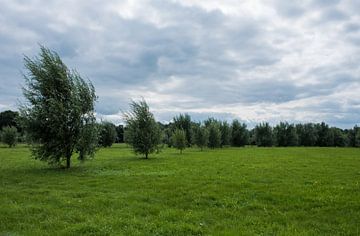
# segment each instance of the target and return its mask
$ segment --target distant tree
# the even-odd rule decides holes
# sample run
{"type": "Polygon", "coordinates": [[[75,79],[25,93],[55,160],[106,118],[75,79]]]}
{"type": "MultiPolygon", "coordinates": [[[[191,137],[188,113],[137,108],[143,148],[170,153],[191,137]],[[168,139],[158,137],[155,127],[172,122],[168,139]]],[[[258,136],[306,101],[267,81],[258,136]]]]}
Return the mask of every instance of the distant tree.
{"type": "Polygon", "coordinates": [[[333,127],[334,128],[331,128],[334,138],[334,146],[339,147],[344,147],[348,145],[348,138],[345,133],[344,133],[342,129],[333,127]]]}
{"type": "Polygon", "coordinates": [[[191,146],[196,145],[196,134],[198,130],[201,126],[201,122],[192,122],[191,125],[191,134],[192,132],[191,141],[191,146]]]}
{"type": "MultiPolygon", "coordinates": [[[[95,122],[94,113],[94,103],[96,100],[95,90],[91,82],[85,82],[76,71],[68,69],[57,54],[41,46],[41,51],[38,57],[33,60],[25,56],[25,66],[29,73],[25,75],[26,85],[23,90],[27,103],[23,105],[20,109],[22,121],[29,140],[33,146],[32,150],[35,158],[53,164],[60,164],[66,160],[66,167],[70,169],[72,153],[76,149],[80,149],[80,139],[84,128],[94,127],[93,124],[95,122]]],[[[90,149],[82,152],[83,153],[92,154],[90,149]]]]}
{"type": "Polygon", "coordinates": [[[176,129],[180,129],[184,130],[186,135],[187,145],[190,146],[192,142],[191,143],[192,132],[191,127],[192,129],[192,124],[190,115],[186,114],[181,114],[178,116],[174,117],[173,122],[175,130],[176,129]]]}
{"type": "Polygon", "coordinates": [[[221,132],[218,123],[212,122],[214,123],[209,124],[208,127],[209,138],[208,147],[211,148],[217,148],[221,146],[221,132]]]}
{"type": "Polygon", "coordinates": [[[199,126],[195,131],[195,135],[194,137],[195,143],[201,150],[208,145],[209,141],[209,134],[208,129],[204,126],[199,126]]]}
{"type": "Polygon", "coordinates": [[[287,127],[286,131],[287,141],[287,146],[298,146],[299,140],[299,139],[296,128],[294,124],[288,124],[287,127]]]}
{"type": "Polygon", "coordinates": [[[93,158],[96,151],[97,150],[100,137],[100,127],[96,122],[95,117],[90,117],[85,120],[85,123],[82,128],[80,132],[79,139],[76,145],[76,152],[79,153],[78,160],[83,161],[87,159],[91,159],[93,158]]]}
{"type": "Polygon", "coordinates": [[[0,112],[0,130],[4,127],[10,126],[13,127],[17,128],[18,131],[20,128],[20,124],[19,126],[18,121],[19,113],[15,111],[7,110],[6,111],[0,112]]]}
{"type": "Polygon", "coordinates": [[[103,147],[111,147],[112,145],[116,140],[117,136],[116,127],[113,123],[109,122],[102,122],[100,125],[100,137],[99,144],[103,147]]]}
{"type": "Polygon", "coordinates": [[[249,132],[248,132],[246,124],[241,124],[238,120],[234,120],[232,123],[231,130],[231,142],[233,146],[238,147],[245,146],[249,141],[249,132]]]}
{"type": "Polygon", "coordinates": [[[354,128],[354,147],[360,147],[360,127],[356,126],[354,128]]]}
{"type": "Polygon", "coordinates": [[[273,131],[271,126],[267,123],[261,123],[257,125],[256,125],[255,129],[256,143],[258,146],[272,146],[273,144],[273,131]]]}
{"type": "Polygon", "coordinates": [[[10,147],[14,147],[16,145],[18,134],[16,127],[12,126],[7,126],[2,128],[1,137],[2,142],[6,144],[10,147]]]}
{"type": "Polygon", "coordinates": [[[221,146],[227,146],[231,144],[231,129],[229,125],[226,121],[220,122],[220,126],[221,136],[221,146]]]}
{"type": "Polygon", "coordinates": [[[173,134],[172,137],[172,142],[174,147],[180,150],[180,154],[186,148],[187,144],[186,135],[185,131],[180,129],[176,129],[173,134]]]}
{"type": "Polygon", "coordinates": [[[274,127],[274,133],[275,139],[277,146],[287,146],[287,139],[286,135],[287,131],[286,132],[287,127],[287,123],[281,122],[279,124],[274,127]]]}
{"type": "Polygon", "coordinates": [[[164,128],[162,138],[162,142],[168,146],[169,147],[173,146],[172,145],[172,141],[171,138],[173,133],[172,128],[171,129],[170,125],[168,125],[164,128]]]}
{"type": "Polygon", "coordinates": [[[359,128],[356,124],[353,129],[348,130],[347,134],[348,138],[349,146],[354,147],[360,147],[360,126],[359,128]]]}
{"type": "Polygon", "coordinates": [[[334,146],[334,135],[332,131],[329,127],[328,125],[323,122],[320,124],[316,124],[315,127],[317,131],[318,137],[316,145],[322,147],[327,147],[334,146]]]}
{"type": "Polygon", "coordinates": [[[117,126],[116,127],[116,142],[119,143],[124,143],[124,127],[123,125],[119,125],[117,126]]]}
{"type": "Polygon", "coordinates": [[[249,131],[249,144],[252,145],[256,145],[256,137],[255,128],[254,128],[250,130],[249,131]]]}
{"type": "Polygon", "coordinates": [[[313,123],[307,123],[305,124],[300,124],[296,125],[296,129],[298,136],[299,139],[298,144],[302,146],[315,146],[317,142],[318,136],[316,128],[313,123]]]}
{"type": "Polygon", "coordinates": [[[286,122],[280,122],[279,124],[275,126],[274,130],[274,134],[276,138],[276,144],[279,146],[285,146],[283,147],[292,146],[297,146],[298,144],[298,137],[296,127],[292,124],[290,124],[286,122]]]}
{"type": "Polygon", "coordinates": [[[208,128],[210,127],[210,125],[214,124],[220,127],[220,124],[221,122],[214,118],[210,117],[211,118],[206,119],[204,122],[205,127],[208,128]]]}
{"type": "Polygon", "coordinates": [[[157,123],[154,118],[153,114],[149,111],[149,107],[145,101],[146,100],[142,100],[138,102],[132,101],[130,104],[131,111],[124,114],[124,118],[126,123],[125,137],[126,137],[125,141],[132,146],[135,152],[141,154],[145,155],[145,158],[148,159],[148,155],[158,150],[159,146],[161,142],[161,131],[157,123]]]}

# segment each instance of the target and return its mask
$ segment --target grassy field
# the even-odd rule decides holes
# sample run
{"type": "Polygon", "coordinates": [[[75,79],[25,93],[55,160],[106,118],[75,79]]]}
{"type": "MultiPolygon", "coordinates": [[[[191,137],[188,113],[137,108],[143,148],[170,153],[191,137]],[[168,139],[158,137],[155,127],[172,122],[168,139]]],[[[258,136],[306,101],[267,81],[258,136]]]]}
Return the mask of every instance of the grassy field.
{"type": "Polygon", "coordinates": [[[181,156],[175,149],[166,149],[161,153],[146,160],[136,157],[125,145],[116,145],[111,148],[99,150],[95,159],[83,164],[75,162],[71,170],[51,169],[45,164],[31,159],[27,147],[10,148],[0,147],[0,235],[152,235],[326,235],[360,235],[360,149],[342,148],[231,148],[200,151],[196,149],[187,149],[181,156]]]}

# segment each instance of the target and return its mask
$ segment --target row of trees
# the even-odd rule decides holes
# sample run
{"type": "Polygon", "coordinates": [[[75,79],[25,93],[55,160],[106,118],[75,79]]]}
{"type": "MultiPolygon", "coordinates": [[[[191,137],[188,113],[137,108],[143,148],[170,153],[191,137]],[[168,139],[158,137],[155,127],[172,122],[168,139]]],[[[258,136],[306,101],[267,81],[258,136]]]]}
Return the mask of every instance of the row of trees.
{"type": "Polygon", "coordinates": [[[332,127],[324,123],[290,124],[286,122],[282,122],[273,127],[266,123],[257,124],[254,129],[247,129],[246,124],[235,120],[230,124],[225,121],[221,121],[211,118],[199,123],[191,121],[191,117],[186,114],[175,117],[172,123],[166,125],[162,125],[164,134],[164,142],[170,146],[179,146],[172,136],[176,133],[175,137],[179,136],[178,130],[184,131],[186,146],[196,145],[202,148],[206,146],[210,148],[216,148],[226,146],[232,146],[239,147],[247,145],[288,147],[289,146],[312,146],[329,147],[333,146],[340,147],[360,147],[360,128],[356,126],[352,129],[343,129],[332,127]]]}
{"type": "Polygon", "coordinates": [[[69,70],[56,53],[42,46],[39,56],[33,59],[25,57],[25,67],[28,73],[24,73],[26,84],[22,90],[26,101],[19,109],[20,113],[7,112],[4,116],[7,121],[3,125],[2,137],[5,142],[16,137],[18,131],[26,136],[26,140],[32,147],[32,153],[35,158],[56,165],[65,165],[66,169],[70,167],[73,153],[77,153],[81,161],[92,158],[98,146],[109,146],[115,141],[125,141],[130,144],[136,153],[142,154],[147,158],[152,153],[159,150],[163,143],[177,147],[181,151],[189,146],[196,145],[203,149],[204,147],[215,148],[226,146],[243,146],[249,144],[255,144],[259,146],[294,146],[298,145],[311,146],[360,146],[360,131],[358,127],[351,130],[343,130],[336,128],[331,128],[324,123],[314,124],[296,125],[285,123],[272,127],[267,123],[258,124],[254,129],[248,130],[245,124],[235,120],[231,124],[211,118],[203,122],[193,122],[188,114],[176,116],[170,124],[161,124],[156,122],[147,104],[144,100],[137,102],[133,101],[130,105],[130,111],[124,115],[125,126],[116,126],[108,122],[98,124],[95,119],[94,106],[97,99],[94,87],[90,81],[86,81],[74,70],[69,70]]]}
{"type": "MultiPolygon", "coordinates": [[[[273,127],[266,123],[259,124],[253,129],[248,129],[245,124],[235,120],[231,123],[210,118],[202,122],[193,122],[189,114],[181,114],[175,117],[171,123],[165,124],[158,123],[161,130],[161,141],[169,146],[183,146],[188,147],[193,145],[197,145],[201,148],[207,147],[214,148],[226,146],[232,146],[239,147],[247,145],[268,146],[319,146],[328,147],[332,146],[343,147],[347,146],[352,147],[360,147],[360,128],[356,126],[351,129],[343,129],[332,127],[324,123],[290,124],[286,122],[282,122],[273,127]],[[184,143],[177,145],[182,138],[179,132],[183,131],[185,136],[184,143]]],[[[9,110],[0,113],[0,136],[2,141],[10,146],[14,146],[18,142],[26,142],[26,136],[21,125],[19,114],[18,112],[9,110]]],[[[97,123],[95,127],[98,133],[98,146],[105,147],[110,147],[114,142],[121,143],[125,142],[124,126],[106,122],[97,123]]]]}

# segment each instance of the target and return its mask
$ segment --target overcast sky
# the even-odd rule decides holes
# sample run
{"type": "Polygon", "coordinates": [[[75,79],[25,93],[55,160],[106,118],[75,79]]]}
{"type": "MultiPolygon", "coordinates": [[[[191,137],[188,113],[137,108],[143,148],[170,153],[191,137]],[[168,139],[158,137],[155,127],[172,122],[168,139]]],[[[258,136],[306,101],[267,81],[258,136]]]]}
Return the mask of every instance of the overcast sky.
{"type": "Polygon", "coordinates": [[[24,72],[23,55],[32,57],[39,53],[38,43],[55,50],[70,68],[76,68],[83,77],[91,80],[95,86],[99,100],[96,107],[97,117],[117,123],[121,122],[121,111],[127,111],[129,100],[144,97],[158,120],[167,121],[179,113],[190,113],[195,120],[211,117],[229,120],[236,118],[246,122],[250,125],[263,121],[274,123],[285,120],[292,122],[325,122],[344,128],[360,123],[360,0],[301,0],[297,1],[277,0],[222,0],[216,1],[206,0],[102,1],[98,0],[56,1],[26,0],[0,0],[0,110],[17,109],[18,101],[22,99],[21,86],[25,83],[20,72],[24,72]]]}

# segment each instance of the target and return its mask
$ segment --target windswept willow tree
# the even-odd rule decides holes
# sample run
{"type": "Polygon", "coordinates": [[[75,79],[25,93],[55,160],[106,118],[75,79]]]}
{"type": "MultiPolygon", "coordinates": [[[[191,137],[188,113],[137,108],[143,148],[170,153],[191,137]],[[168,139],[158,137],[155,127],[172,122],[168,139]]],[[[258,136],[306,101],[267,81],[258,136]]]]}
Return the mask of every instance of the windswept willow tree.
{"type": "Polygon", "coordinates": [[[149,107],[145,101],[146,100],[142,100],[138,102],[132,101],[130,104],[130,112],[124,114],[124,119],[126,123],[125,141],[132,146],[135,152],[136,153],[145,155],[145,158],[148,159],[148,155],[156,151],[161,143],[161,131],[159,126],[156,122],[153,115],[149,110],[149,107]]]}
{"type": "Polygon", "coordinates": [[[97,141],[97,135],[94,112],[94,104],[96,100],[95,90],[91,82],[85,82],[77,72],[73,70],[69,70],[60,58],[58,54],[44,47],[40,47],[41,51],[38,57],[31,59],[28,57],[24,57],[25,66],[28,71],[24,76],[26,81],[26,86],[22,89],[27,102],[20,107],[21,117],[24,128],[32,145],[32,152],[34,157],[50,164],[60,165],[66,161],[66,168],[70,168],[72,155],[74,151],[79,152],[79,159],[83,160],[87,157],[93,156],[97,141]]]}

